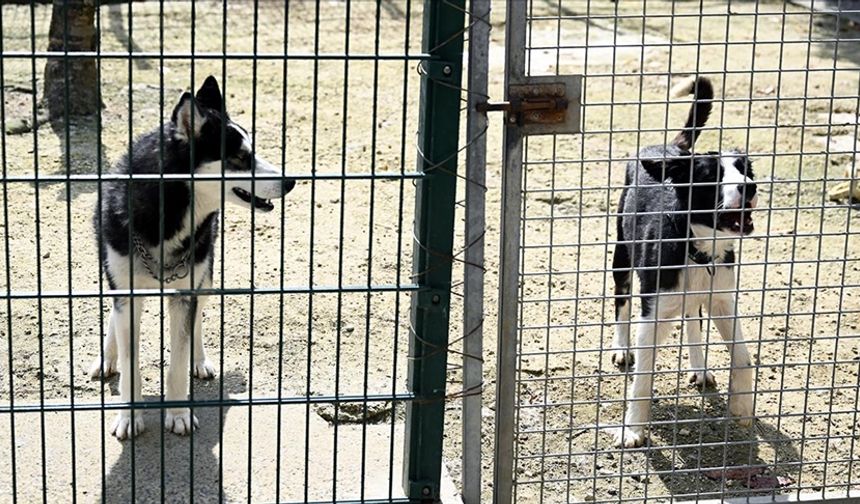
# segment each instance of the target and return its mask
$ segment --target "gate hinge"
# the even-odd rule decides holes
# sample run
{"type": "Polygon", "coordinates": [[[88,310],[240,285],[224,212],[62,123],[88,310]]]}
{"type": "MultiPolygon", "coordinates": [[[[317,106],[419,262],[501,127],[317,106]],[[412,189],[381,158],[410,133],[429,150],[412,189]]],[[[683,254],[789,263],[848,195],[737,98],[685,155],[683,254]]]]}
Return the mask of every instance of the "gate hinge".
{"type": "Polygon", "coordinates": [[[479,112],[504,111],[507,125],[520,127],[524,135],[575,133],[580,131],[580,115],[581,75],[569,75],[567,76],[549,76],[525,77],[523,81],[508,86],[508,101],[495,102],[489,101],[479,103],[475,106],[479,112]]]}

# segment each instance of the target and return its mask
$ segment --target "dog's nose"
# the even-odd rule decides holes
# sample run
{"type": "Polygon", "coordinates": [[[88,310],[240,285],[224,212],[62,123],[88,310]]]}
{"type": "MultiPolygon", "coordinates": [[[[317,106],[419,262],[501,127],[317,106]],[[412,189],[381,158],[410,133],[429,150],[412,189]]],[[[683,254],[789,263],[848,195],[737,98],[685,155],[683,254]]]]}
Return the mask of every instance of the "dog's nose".
{"type": "Polygon", "coordinates": [[[296,183],[294,179],[284,179],[282,183],[282,194],[285,195],[291,191],[295,187],[296,183]]]}
{"type": "Polygon", "coordinates": [[[752,183],[742,184],[738,185],[738,190],[744,197],[748,207],[754,208],[757,201],[756,192],[757,194],[757,188],[756,184],[752,183]]]}

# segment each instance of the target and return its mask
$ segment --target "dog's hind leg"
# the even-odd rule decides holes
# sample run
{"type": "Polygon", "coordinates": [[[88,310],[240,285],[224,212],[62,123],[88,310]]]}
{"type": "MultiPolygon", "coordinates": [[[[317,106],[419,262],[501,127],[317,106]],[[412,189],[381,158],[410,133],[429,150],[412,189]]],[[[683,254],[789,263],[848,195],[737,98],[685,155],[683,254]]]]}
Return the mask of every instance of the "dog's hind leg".
{"type": "MultiPolygon", "coordinates": [[[[123,403],[130,403],[133,397],[135,402],[142,401],[141,388],[139,343],[139,333],[143,302],[142,298],[117,298],[114,302],[110,325],[113,326],[118,355],[120,375],[120,396],[123,403]]],[[[133,437],[143,431],[144,427],[141,409],[134,410],[133,418],[131,409],[124,409],[119,411],[111,429],[111,433],[120,440],[133,437]]]]}
{"type": "Polygon", "coordinates": [[[630,297],[631,287],[632,266],[627,245],[623,243],[623,232],[621,220],[619,216],[618,227],[619,242],[616,246],[613,258],[613,271],[615,302],[615,319],[616,323],[612,357],[613,363],[620,367],[626,367],[633,363],[633,356],[629,349],[630,322],[631,318],[632,301],[630,297]]]}
{"type": "Polygon", "coordinates": [[[689,382],[700,388],[712,387],[716,385],[715,379],[713,373],[705,368],[706,366],[702,343],[701,331],[702,321],[702,315],[701,306],[692,303],[686,307],[686,326],[691,368],[689,382]]]}
{"type": "Polygon", "coordinates": [[[714,319],[714,323],[730,351],[731,355],[731,365],[728,406],[731,414],[738,417],[739,424],[743,426],[750,426],[753,421],[753,384],[754,374],[750,356],[743,337],[741,325],[735,309],[736,302],[733,296],[724,296],[719,301],[715,298],[711,311],[711,315],[714,319]]]}
{"type": "MultiPolygon", "coordinates": [[[[183,401],[188,399],[188,385],[190,358],[191,330],[196,324],[196,319],[200,314],[196,297],[170,298],[169,304],[170,320],[170,363],[167,377],[166,394],[166,401],[183,401]]],[[[179,435],[185,435],[198,426],[198,420],[187,407],[168,408],[165,417],[165,429],[179,435]]]]}
{"type": "Polygon", "coordinates": [[[92,379],[107,378],[118,372],[117,363],[117,351],[115,330],[114,323],[114,318],[112,315],[109,319],[107,333],[103,339],[103,345],[98,356],[94,360],[88,372],[92,379]]]}

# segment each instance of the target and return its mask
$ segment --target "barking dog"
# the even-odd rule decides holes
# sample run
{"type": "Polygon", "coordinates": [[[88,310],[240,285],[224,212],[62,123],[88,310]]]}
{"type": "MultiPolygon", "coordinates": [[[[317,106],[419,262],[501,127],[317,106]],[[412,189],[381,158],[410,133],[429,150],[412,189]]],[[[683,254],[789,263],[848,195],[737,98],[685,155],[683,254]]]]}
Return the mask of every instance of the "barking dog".
{"type": "MultiPolygon", "coordinates": [[[[280,171],[253,153],[252,142],[247,132],[231,120],[224,110],[221,93],[216,79],[210,75],[196,93],[195,100],[188,91],[182,95],[172,114],[171,120],[138,139],[113,171],[120,174],[185,175],[195,174],[240,175],[247,178],[225,178],[221,180],[141,180],[104,182],[101,191],[101,204],[95,215],[96,231],[99,235],[101,268],[112,290],[159,289],[162,281],[168,289],[206,289],[212,286],[214,251],[223,192],[226,200],[267,213],[275,207],[269,199],[282,197],[293,189],[296,181],[284,177],[280,171]],[[252,173],[263,178],[251,182],[252,173]]],[[[114,301],[107,334],[104,339],[103,355],[93,363],[90,373],[95,378],[121,371],[120,390],[122,402],[141,401],[141,380],[139,370],[139,333],[143,297],[116,297],[114,301]]],[[[199,378],[213,378],[215,369],[206,356],[202,341],[201,318],[205,296],[170,296],[170,363],[166,386],[166,401],[187,401],[191,338],[193,333],[193,373],[199,378]]],[[[120,410],[110,430],[120,440],[134,436],[145,428],[139,411],[120,410]]],[[[188,408],[168,408],[165,417],[165,428],[181,436],[188,433],[199,424],[188,408]]]]}
{"type": "Polygon", "coordinates": [[[742,425],[751,425],[753,418],[753,371],[736,312],[734,260],[734,238],[753,232],[751,211],[757,204],[756,188],[749,158],[740,152],[690,152],[712,109],[713,87],[707,78],[690,78],[672,90],[674,96],[695,94],[685,127],[669,145],[645,147],[639,154],[639,160],[628,163],[625,185],[620,201],[617,223],[618,243],[615,248],[613,267],[616,301],[616,331],[613,361],[624,368],[633,360],[635,373],[628,397],[624,426],[617,433],[616,446],[634,447],[644,444],[650,413],[656,345],[665,339],[675,323],[666,320],[686,316],[692,372],[689,380],[699,386],[714,385],[714,375],[705,368],[701,339],[701,312],[705,308],[731,352],[731,370],[728,405],[731,414],[737,416],[742,425]],[[639,278],[641,295],[641,316],[636,325],[635,359],[629,349],[631,274],[634,268],[639,278]]]}

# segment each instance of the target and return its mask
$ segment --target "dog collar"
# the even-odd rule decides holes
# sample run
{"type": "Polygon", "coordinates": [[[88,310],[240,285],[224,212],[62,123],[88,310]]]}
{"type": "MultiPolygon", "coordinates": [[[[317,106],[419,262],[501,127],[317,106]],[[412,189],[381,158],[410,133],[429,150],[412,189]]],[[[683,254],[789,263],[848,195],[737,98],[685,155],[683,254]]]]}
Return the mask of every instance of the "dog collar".
{"type": "Polygon", "coordinates": [[[144,244],[140,236],[135,233],[132,238],[135,250],[139,255],[144,266],[151,276],[156,280],[161,281],[162,279],[155,271],[170,272],[170,275],[163,279],[164,284],[170,283],[176,280],[185,278],[190,272],[189,262],[193,248],[190,245],[177,262],[171,265],[169,264],[159,268],[159,262],[152,255],[144,244]]]}
{"type": "Polygon", "coordinates": [[[715,267],[715,261],[713,257],[701,251],[694,246],[694,240],[691,238],[688,242],[688,257],[694,262],[698,264],[705,265],[709,275],[713,276],[715,267]]]}

